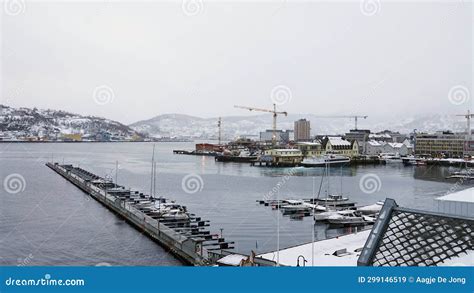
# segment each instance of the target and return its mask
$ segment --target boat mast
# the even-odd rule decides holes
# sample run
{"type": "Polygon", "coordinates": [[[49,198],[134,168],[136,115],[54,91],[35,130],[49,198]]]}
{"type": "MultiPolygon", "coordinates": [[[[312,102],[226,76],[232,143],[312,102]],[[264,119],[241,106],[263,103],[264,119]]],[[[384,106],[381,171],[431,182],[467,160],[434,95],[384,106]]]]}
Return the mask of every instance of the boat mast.
{"type": "Polygon", "coordinates": [[[340,181],[340,191],[342,197],[343,191],[343,173],[342,164],[341,166],[340,181]]]}
{"type": "Polygon", "coordinates": [[[315,178],[313,175],[312,186],[313,204],[313,213],[312,232],[312,249],[311,264],[314,268],[314,252],[315,230],[315,222],[314,217],[316,209],[315,210],[316,205],[315,198],[315,178]]]}
{"type": "Polygon", "coordinates": [[[324,163],[326,164],[325,169],[325,173],[327,177],[327,184],[326,195],[325,206],[325,210],[327,213],[328,209],[329,191],[329,181],[328,166],[329,166],[327,161],[324,163]]]}
{"type": "MultiPolygon", "coordinates": [[[[280,214],[278,211],[277,215],[277,267],[281,266],[280,265],[279,259],[280,249],[280,224],[279,222],[280,214]]],[[[277,198],[277,202],[279,205],[279,189],[276,194],[277,198]]],[[[279,212],[280,208],[280,207],[279,206],[278,210],[279,212]]]]}
{"type": "Polygon", "coordinates": [[[150,191],[150,196],[153,197],[153,193],[154,177],[154,161],[155,149],[155,145],[154,143],[153,148],[151,164],[151,174],[150,191]]]}
{"type": "Polygon", "coordinates": [[[118,186],[118,161],[116,161],[115,177],[115,185],[118,186]]]}
{"type": "Polygon", "coordinates": [[[156,176],[157,162],[154,162],[154,170],[153,175],[154,173],[153,184],[153,198],[155,198],[156,192],[156,176]]]}

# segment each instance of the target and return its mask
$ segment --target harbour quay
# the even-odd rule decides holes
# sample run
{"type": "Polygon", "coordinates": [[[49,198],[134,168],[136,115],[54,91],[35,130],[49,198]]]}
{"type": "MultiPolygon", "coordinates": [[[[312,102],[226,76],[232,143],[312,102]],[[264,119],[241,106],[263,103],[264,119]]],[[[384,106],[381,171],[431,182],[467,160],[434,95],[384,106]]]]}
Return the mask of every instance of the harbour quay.
{"type": "Polygon", "coordinates": [[[206,228],[210,226],[209,221],[203,220],[195,215],[188,212],[186,207],[169,201],[164,198],[158,198],[128,189],[113,182],[109,179],[101,177],[81,168],[57,163],[48,162],[46,166],[89,195],[107,208],[166,249],[185,264],[196,266],[207,266],[212,265],[219,259],[229,254],[233,247],[234,242],[226,241],[221,235],[213,234],[206,228]]]}

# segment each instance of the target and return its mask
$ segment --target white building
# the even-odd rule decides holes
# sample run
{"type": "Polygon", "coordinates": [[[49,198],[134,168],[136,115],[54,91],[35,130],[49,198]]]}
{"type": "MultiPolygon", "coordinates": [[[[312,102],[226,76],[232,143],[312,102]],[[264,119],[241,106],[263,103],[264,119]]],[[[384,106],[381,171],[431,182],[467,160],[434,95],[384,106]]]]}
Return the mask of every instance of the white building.
{"type": "Polygon", "coordinates": [[[383,144],[380,142],[374,140],[370,140],[370,141],[365,142],[365,154],[373,156],[378,155],[383,152],[383,144]]]}
{"type": "Polygon", "coordinates": [[[359,155],[359,145],[356,139],[352,142],[345,139],[341,137],[328,137],[323,140],[323,144],[322,149],[324,149],[326,153],[339,154],[345,156],[351,157],[355,157],[359,155]]]}
{"type": "Polygon", "coordinates": [[[408,153],[408,149],[406,145],[402,143],[387,143],[383,145],[383,152],[386,153],[393,153],[398,154],[401,156],[406,156],[410,153],[408,153]]]}

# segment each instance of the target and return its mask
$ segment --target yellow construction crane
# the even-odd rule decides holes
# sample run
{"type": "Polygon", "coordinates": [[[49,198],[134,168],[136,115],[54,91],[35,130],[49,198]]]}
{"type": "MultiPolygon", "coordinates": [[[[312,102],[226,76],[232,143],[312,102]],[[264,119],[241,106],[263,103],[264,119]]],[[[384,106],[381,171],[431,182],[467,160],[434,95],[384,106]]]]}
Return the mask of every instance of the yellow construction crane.
{"type": "Polygon", "coordinates": [[[365,119],[369,116],[363,115],[348,115],[344,116],[315,116],[318,118],[350,118],[354,119],[355,125],[355,130],[357,130],[358,124],[358,119],[360,118],[365,119]]]}
{"type": "Polygon", "coordinates": [[[276,144],[276,140],[277,116],[279,115],[283,115],[287,116],[289,114],[285,111],[277,111],[276,106],[276,104],[273,104],[273,110],[263,109],[251,107],[241,106],[236,105],[233,107],[237,108],[244,109],[251,111],[265,112],[272,113],[273,113],[273,128],[272,141],[272,145],[275,146],[276,144]]]}

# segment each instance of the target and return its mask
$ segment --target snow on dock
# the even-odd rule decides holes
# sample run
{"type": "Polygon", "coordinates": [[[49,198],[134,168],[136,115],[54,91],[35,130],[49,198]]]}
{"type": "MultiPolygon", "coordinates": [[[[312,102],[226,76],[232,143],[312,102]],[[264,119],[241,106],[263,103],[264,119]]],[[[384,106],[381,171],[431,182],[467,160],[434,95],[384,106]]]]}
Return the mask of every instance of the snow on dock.
{"type": "Polygon", "coordinates": [[[470,216],[474,215],[474,187],[460,191],[451,193],[447,195],[440,197],[436,198],[438,212],[443,213],[451,214],[461,216],[470,216]]]}
{"type": "MultiPolygon", "coordinates": [[[[313,261],[315,266],[474,266],[474,250],[472,243],[474,220],[471,213],[465,216],[447,211],[440,213],[434,213],[429,211],[415,210],[398,206],[393,199],[386,199],[381,211],[372,229],[325,240],[300,245],[259,255],[261,258],[279,262],[282,266],[311,266],[313,261]]],[[[439,198],[439,202],[473,204],[472,194],[473,188],[439,198]]],[[[464,207],[459,211],[465,211],[464,207]]]]}
{"type": "MultiPolygon", "coordinates": [[[[341,236],[324,240],[314,242],[314,254],[312,254],[312,243],[309,243],[280,250],[279,255],[279,264],[285,266],[298,266],[298,258],[300,258],[299,265],[304,266],[302,256],[307,261],[306,266],[311,266],[312,261],[312,257],[314,257],[314,266],[357,266],[357,260],[364,245],[370,233],[370,229],[355,233],[341,236]]],[[[266,253],[257,256],[273,261],[277,261],[277,251],[266,253]]]]}

